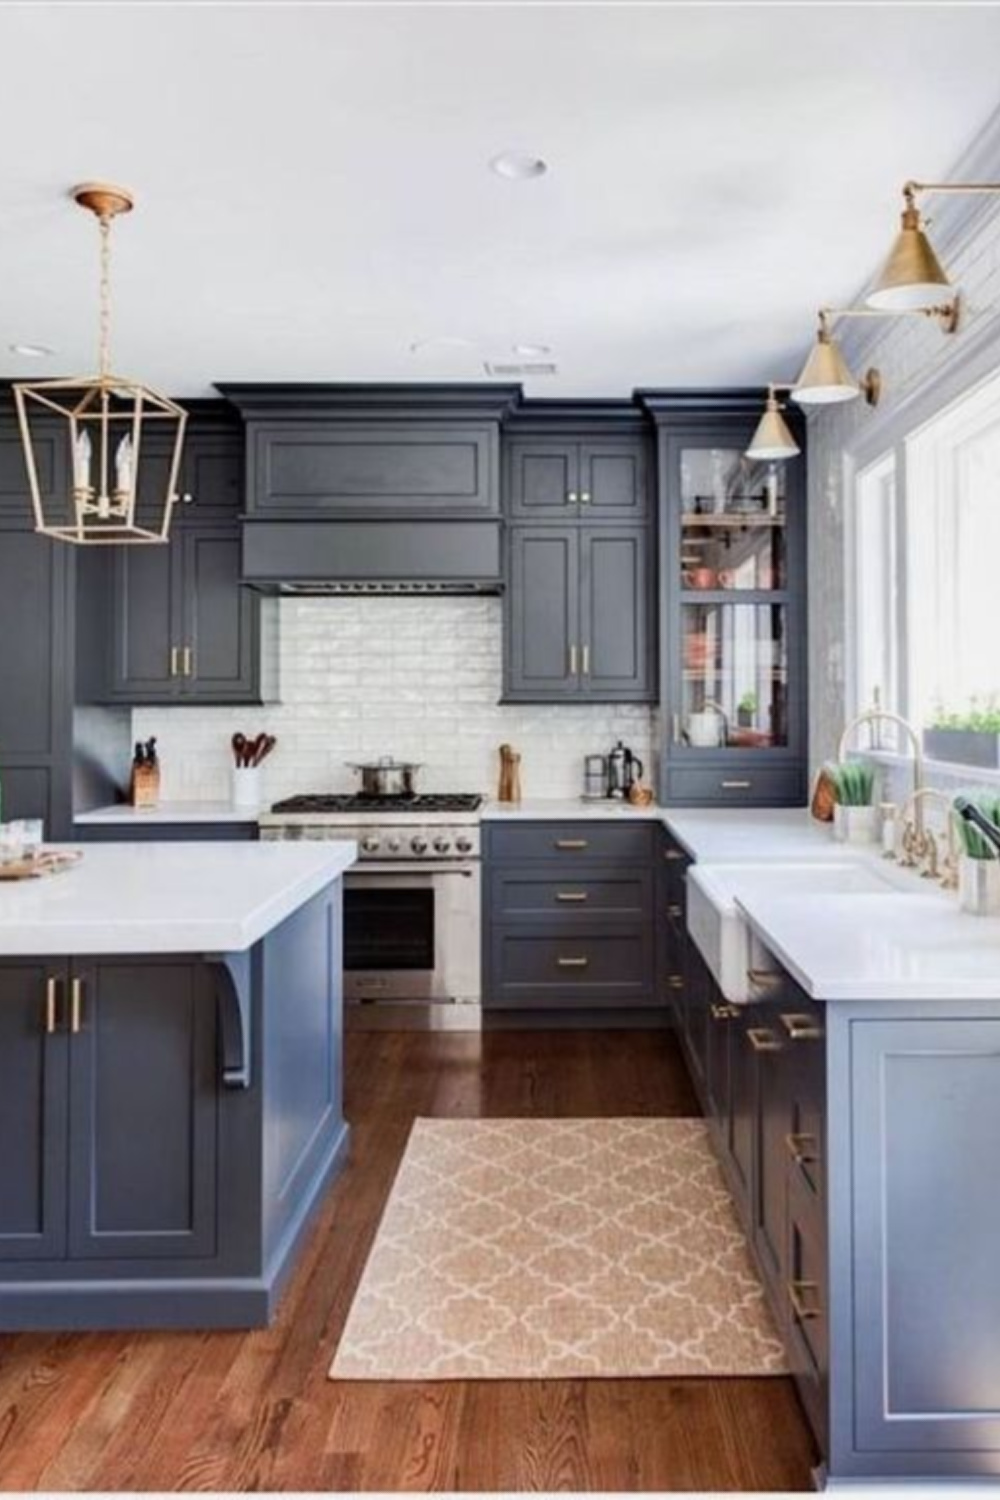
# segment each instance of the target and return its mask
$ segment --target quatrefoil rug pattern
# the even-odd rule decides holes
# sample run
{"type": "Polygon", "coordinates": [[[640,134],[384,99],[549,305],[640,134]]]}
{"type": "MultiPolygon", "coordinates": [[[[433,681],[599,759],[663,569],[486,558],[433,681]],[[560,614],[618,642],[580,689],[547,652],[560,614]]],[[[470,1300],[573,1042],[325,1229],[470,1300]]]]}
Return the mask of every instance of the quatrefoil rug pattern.
{"type": "Polygon", "coordinates": [[[734,1210],[700,1119],[625,1118],[564,1120],[421,1120],[416,1121],[330,1373],[332,1379],[395,1380],[761,1375],[785,1373],[784,1358],[734,1210]]]}

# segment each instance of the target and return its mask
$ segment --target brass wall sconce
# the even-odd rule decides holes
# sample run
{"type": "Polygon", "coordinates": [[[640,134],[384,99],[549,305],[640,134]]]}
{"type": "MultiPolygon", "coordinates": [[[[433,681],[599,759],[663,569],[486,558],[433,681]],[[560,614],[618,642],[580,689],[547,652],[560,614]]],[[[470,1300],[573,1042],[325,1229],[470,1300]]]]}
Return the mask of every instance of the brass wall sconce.
{"type": "Polygon", "coordinates": [[[826,307],[820,309],[816,342],[791,393],[791,398],[801,405],[826,405],[855,399],[861,394],[870,406],[877,405],[882,392],[882,377],[877,369],[870,367],[860,379],[852,373],[831,331],[833,322],[847,318],[918,316],[936,320],[944,334],[955,334],[959,325],[961,309],[960,298],[956,295],[950,303],[897,310],[870,307],[841,309],[826,307]]]}
{"type": "Polygon", "coordinates": [[[901,217],[901,226],[873,290],[865,299],[869,307],[882,312],[895,313],[931,309],[939,312],[935,305],[943,295],[954,291],[953,285],[928,239],[920,211],[916,204],[917,195],[930,192],[960,194],[1000,194],[1000,183],[922,183],[910,179],[903,187],[904,207],[901,217]]]}
{"type": "Polygon", "coordinates": [[[745,453],[746,457],[753,460],[771,462],[785,461],[797,457],[801,451],[781,414],[782,407],[777,395],[778,391],[790,391],[791,387],[786,384],[770,383],[764,412],[745,453]]]}

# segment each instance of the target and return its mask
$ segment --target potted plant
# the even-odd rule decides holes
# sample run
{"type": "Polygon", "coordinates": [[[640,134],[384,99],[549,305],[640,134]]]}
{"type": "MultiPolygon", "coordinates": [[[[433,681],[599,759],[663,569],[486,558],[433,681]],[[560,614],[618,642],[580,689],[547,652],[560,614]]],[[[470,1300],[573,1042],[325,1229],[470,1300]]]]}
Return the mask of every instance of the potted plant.
{"type": "Polygon", "coordinates": [[[875,805],[874,798],[877,769],[871,762],[856,760],[829,764],[826,768],[835,798],[833,828],[834,836],[839,842],[868,843],[877,841],[880,833],[878,809],[875,805]]]}
{"type": "MultiPolygon", "coordinates": [[[[959,840],[959,900],[962,910],[977,915],[1000,915],[1000,864],[995,849],[975,826],[953,813],[959,840]]],[[[1000,800],[988,794],[966,793],[967,797],[989,821],[1000,828],[1000,800]]]]}
{"type": "Polygon", "coordinates": [[[932,723],[923,730],[924,751],[928,758],[966,765],[993,769],[1000,768],[1000,708],[994,695],[981,702],[976,697],[970,698],[970,708],[964,712],[950,712],[940,708],[936,711],[932,723]]]}
{"type": "Polygon", "coordinates": [[[753,728],[754,719],[758,709],[758,697],[754,691],[748,691],[742,696],[737,706],[737,723],[740,727],[753,728]]]}

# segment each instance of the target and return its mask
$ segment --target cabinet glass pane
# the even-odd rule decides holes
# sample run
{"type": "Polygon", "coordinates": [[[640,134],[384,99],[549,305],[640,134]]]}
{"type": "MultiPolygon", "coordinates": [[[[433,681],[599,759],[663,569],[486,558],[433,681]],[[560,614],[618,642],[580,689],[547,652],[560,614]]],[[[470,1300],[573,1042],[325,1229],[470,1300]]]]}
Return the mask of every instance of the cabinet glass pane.
{"type": "Polygon", "coordinates": [[[705,590],[781,589],[787,587],[785,541],[785,472],[783,466],[751,462],[738,449],[688,448],[681,451],[682,536],[680,552],[681,584],[684,589],[705,590]]]}
{"type": "Polygon", "coordinates": [[[699,748],[726,747],[743,750],[786,746],[788,742],[788,693],[786,605],[720,604],[685,604],[682,608],[682,688],[680,722],[677,727],[682,743],[699,748]]]}

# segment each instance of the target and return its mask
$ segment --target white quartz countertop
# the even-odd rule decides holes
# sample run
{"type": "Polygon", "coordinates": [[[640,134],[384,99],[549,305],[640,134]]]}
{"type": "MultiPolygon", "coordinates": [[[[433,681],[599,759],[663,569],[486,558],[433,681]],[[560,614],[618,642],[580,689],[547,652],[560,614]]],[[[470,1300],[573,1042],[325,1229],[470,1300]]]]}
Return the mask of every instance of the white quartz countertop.
{"type": "Polygon", "coordinates": [[[556,799],[534,798],[515,803],[485,802],[479,815],[486,821],[503,820],[614,820],[618,821],[641,820],[663,821],[663,809],[655,803],[645,807],[635,806],[623,800],[605,799],[591,801],[580,798],[556,799]]]}
{"type": "Polygon", "coordinates": [[[261,809],[237,807],[228,802],[191,801],[187,802],[162,802],[154,808],[136,808],[126,804],[115,804],[75,813],[74,824],[81,825],[143,826],[159,824],[204,823],[257,823],[261,809]]]}
{"type": "Polygon", "coordinates": [[[745,888],[736,900],[756,935],[810,996],[822,1000],[1000,1000],[1000,919],[971,916],[959,910],[953,893],[870,894],[782,897],[754,894],[745,888]]]}
{"type": "Polygon", "coordinates": [[[355,863],[357,848],[352,840],[315,843],[126,843],[86,846],[80,864],[62,874],[0,885],[0,956],[23,956],[245,951],[355,863]]]}
{"type": "Polygon", "coordinates": [[[833,859],[856,856],[857,850],[833,841],[830,825],[819,823],[810,816],[808,809],[660,809],[657,816],[698,863],[746,861],[833,859]]]}

